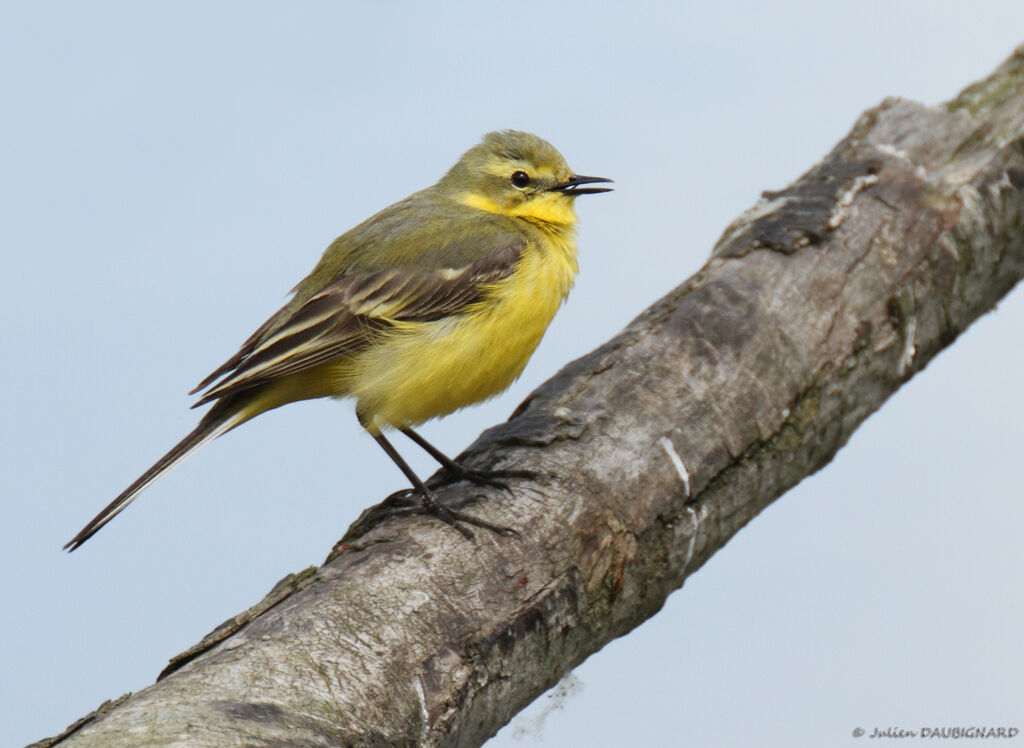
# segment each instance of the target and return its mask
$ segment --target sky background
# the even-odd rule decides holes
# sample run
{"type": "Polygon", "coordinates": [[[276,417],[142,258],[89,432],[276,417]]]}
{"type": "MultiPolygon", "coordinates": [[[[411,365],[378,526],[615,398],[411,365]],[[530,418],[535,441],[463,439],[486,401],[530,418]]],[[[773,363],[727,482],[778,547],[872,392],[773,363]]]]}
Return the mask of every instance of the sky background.
{"type": "MultiPolygon", "coordinates": [[[[263,596],[283,575],[319,563],[361,510],[404,485],[401,475],[357,425],[349,402],[302,403],[270,413],[200,451],[70,558],[60,545],[196,423],[185,394],[273,312],[333,238],[382,207],[436,180],[484,132],[510,126],[550,139],[578,172],[615,178],[615,193],[580,201],[580,273],[576,287],[520,381],[503,397],[424,427],[425,436],[455,454],[563,365],[598,345],[702,265],[722,229],[766,190],[783,188],[825,154],[862,112],[890,94],[936,104],[990,71],[1024,40],[1024,2],[956,2],[596,3],[560,3],[242,2],[0,3],[0,211],[3,239],[0,561],[0,745],[18,745],[56,733],[106,699],[149,685],[170,657],[263,596]]],[[[853,728],[975,725],[1024,727],[1021,450],[1024,295],[1018,289],[867,420],[832,464],[776,502],[708,562],[649,622],[595,655],[497,735],[488,746],[754,745],[783,746],[857,745],[853,728]]],[[[428,458],[405,449],[416,469],[433,471],[428,458]]]]}

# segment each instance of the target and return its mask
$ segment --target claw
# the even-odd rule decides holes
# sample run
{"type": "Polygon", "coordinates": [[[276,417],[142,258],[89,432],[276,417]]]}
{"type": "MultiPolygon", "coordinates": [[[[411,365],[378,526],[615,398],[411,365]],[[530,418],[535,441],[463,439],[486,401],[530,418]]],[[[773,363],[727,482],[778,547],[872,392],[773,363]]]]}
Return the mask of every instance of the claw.
{"type": "Polygon", "coordinates": [[[419,504],[413,505],[407,500],[419,492],[414,489],[407,489],[394,493],[385,500],[390,504],[387,514],[391,516],[409,516],[429,514],[436,517],[458,531],[469,540],[475,540],[475,536],[472,531],[462,525],[466,524],[476,526],[506,537],[521,537],[520,533],[512,528],[492,523],[450,508],[443,504],[431,493],[431,500],[425,501],[421,496],[419,504]],[[398,501],[406,502],[402,506],[397,505],[398,501]]]}
{"type": "Polygon", "coordinates": [[[511,479],[534,480],[538,479],[539,473],[527,470],[487,470],[467,468],[452,462],[452,466],[445,466],[441,477],[431,482],[431,487],[437,487],[465,480],[476,485],[496,488],[511,493],[511,488],[501,479],[511,479]]]}
{"type": "Polygon", "coordinates": [[[419,492],[421,497],[423,512],[432,514],[453,527],[461,533],[468,539],[475,539],[474,534],[462,524],[470,524],[504,536],[519,535],[516,531],[510,528],[492,523],[449,508],[440,502],[428,488],[424,487],[423,491],[419,492]]]}

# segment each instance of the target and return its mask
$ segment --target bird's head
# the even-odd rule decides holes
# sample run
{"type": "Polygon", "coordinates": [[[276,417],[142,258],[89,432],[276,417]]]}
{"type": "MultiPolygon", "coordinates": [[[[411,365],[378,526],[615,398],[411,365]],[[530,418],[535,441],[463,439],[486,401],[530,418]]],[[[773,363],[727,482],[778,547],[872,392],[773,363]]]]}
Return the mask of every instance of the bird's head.
{"type": "Polygon", "coordinates": [[[448,196],[472,207],[494,213],[551,224],[569,226],[577,221],[573,205],[576,196],[610,191],[608,187],[581,187],[587,184],[611,182],[607,178],[575,175],[557,149],[546,141],[532,134],[519,131],[506,130],[488,133],[479,144],[468,150],[437,185],[448,196]]]}

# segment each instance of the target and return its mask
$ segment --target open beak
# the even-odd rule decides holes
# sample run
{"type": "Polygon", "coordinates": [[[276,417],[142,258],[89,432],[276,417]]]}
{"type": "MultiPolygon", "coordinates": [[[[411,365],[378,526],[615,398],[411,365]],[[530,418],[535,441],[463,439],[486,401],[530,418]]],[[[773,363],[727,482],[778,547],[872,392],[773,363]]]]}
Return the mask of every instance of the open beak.
{"type": "Polygon", "coordinates": [[[611,179],[590,176],[574,175],[567,182],[557,185],[552,189],[567,195],[596,194],[611,191],[613,188],[595,187],[580,188],[580,185],[596,183],[612,183],[611,179]]]}

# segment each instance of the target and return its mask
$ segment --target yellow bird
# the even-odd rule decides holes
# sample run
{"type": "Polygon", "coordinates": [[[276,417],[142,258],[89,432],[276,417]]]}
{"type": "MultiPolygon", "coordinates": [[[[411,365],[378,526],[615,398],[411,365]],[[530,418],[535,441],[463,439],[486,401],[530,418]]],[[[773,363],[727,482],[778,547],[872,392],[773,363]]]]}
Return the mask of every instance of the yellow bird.
{"type": "Polygon", "coordinates": [[[239,351],[190,392],[205,390],[194,407],[213,402],[198,426],[107,506],[64,547],[74,551],[128,505],[147,486],[203,444],[266,411],[294,401],[324,397],[353,397],[357,418],[411,482],[425,509],[471,537],[460,521],[503,533],[507,530],[444,507],[404,461],[382,431],[390,426],[403,432],[444,466],[448,478],[498,486],[497,474],[463,468],[427,442],[412,427],[502,392],[519,376],[572,285],[577,271],[574,198],[610,189],[581,186],[612,181],[604,178],[575,175],[554,146],[530,133],[506,130],[487,134],[435,184],[379,212],[332,242],[312,272],[294,288],[292,299],[243,343],[239,351]]]}

